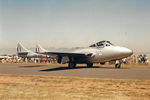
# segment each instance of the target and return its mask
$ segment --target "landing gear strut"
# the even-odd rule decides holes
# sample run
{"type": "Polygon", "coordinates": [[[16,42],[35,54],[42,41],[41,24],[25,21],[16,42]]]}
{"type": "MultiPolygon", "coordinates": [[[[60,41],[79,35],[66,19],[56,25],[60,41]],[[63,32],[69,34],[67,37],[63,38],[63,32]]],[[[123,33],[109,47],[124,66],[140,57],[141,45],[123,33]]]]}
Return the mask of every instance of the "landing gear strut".
{"type": "Polygon", "coordinates": [[[70,68],[75,68],[76,67],[76,63],[74,62],[74,58],[73,57],[69,57],[69,61],[68,66],[70,68]]]}

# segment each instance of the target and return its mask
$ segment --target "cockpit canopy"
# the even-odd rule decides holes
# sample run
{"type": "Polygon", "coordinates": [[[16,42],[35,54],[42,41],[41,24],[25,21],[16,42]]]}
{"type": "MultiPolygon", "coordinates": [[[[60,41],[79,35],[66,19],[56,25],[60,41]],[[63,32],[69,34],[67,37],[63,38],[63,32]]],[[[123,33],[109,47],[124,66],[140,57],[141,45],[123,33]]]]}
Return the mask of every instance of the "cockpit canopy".
{"type": "Polygon", "coordinates": [[[99,42],[98,42],[89,46],[90,47],[103,47],[113,45],[110,41],[101,41],[99,42]]]}

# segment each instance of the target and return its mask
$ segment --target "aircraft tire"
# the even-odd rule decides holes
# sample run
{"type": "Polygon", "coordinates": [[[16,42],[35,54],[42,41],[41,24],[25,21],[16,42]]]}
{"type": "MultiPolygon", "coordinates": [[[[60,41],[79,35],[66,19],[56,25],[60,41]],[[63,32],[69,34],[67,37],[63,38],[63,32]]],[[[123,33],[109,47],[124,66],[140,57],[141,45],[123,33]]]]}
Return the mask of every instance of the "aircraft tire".
{"type": "Polygon", "coordinates": [[[68,66],[70,68],[75,68],[76,66],[76,64],[74,63],[69,63],[68,66]]]}
{"type": "Polygon", "coordinates": [[[87,66],[88,68],[93,67],[93,63],[87,63],[87,66]]]}
{"type": "Polygon", "coordinates": [[[115,64],[115,68],[120,68],[121,66],[121,64],[115,64]]]}

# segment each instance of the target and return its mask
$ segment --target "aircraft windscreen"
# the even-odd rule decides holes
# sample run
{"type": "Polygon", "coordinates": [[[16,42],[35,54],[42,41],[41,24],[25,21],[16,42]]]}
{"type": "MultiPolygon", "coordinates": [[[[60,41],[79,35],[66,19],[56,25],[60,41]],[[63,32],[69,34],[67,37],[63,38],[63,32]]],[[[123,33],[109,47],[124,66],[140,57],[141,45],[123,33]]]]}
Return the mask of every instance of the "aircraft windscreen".
{"type": "Polygon", "coordinates": [[[89,47],[103,47],[113,45],[110,41],[102,41],[98,42],[95,44],[90,45],[89,47]]]}
{"type": "Polygon", "coordinates": [[[109,41],[107,41],[105,42],[111,45],[114,45],[109,41]]]}
{"type": "Polygon", "coordinates": [[[93,44],[88,47],[97,47],[95,46],[97,45],[93,44]]]}

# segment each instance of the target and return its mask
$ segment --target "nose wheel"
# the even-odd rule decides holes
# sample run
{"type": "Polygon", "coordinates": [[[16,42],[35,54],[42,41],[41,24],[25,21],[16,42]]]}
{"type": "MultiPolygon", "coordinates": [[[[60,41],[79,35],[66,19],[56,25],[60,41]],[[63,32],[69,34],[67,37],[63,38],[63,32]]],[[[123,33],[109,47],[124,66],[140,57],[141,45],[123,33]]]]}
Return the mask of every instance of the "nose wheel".
{"type": "Polygon", "coordinates": [[[115,64],[115,68],[120,68],[121,66],[121,60],[117,60],[115,64]]]}
{"type": "Polygon", "coordinates": [[[121,64],[115,64],[115,68],[120,68],[121,66],[121,64]]]}

